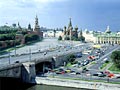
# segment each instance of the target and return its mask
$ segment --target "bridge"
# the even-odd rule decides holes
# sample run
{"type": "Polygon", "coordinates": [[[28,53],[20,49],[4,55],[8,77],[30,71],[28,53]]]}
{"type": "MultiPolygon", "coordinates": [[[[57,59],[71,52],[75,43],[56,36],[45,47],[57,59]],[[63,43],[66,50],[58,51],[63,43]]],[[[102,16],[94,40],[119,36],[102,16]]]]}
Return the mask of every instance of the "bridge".
{"type": "Polygon", "coordinates": [[[55,67],[57,67],[61,65],[64,65],[64,62],[68,62],[67,61],[66,57],[70,54],[75,54],[79,52],[77,51],[70,51],[65,54],[65,53],[58,54],[60,55],[54,55],[53,57],[53,55],[45,57],[34,59],[30,61],[16,63],[7,65],[8,66],[0,67],[0,77],[6,77],[19,78],[24,82],[28,82],[28,83],[32,81],[36,76],[38,74],[41,72],[45,72],[45,67],[47,67],[53,69],[55,67]]]}

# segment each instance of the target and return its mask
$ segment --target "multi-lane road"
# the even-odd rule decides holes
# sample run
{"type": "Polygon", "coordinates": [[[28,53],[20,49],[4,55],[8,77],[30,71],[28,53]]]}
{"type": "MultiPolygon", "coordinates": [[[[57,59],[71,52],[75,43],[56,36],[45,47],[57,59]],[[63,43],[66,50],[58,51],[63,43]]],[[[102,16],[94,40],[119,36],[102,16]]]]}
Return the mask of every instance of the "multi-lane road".
{"type": "MultiPolygon", "coordinates": [[[[17,61],[22,62],[31,61],[37,59],[53,56],[66,54],[70,52],[75,52],[84,51],[89,48],[92,48],[90,47],[94,44],[88,43],[72,42],[59,42],[55,39],[47,39],[41,44],[45,44],[47,46],[42,45],[40,46],[44,46],[44,50],[42,51],[39,49],[31,49],[31,53],[25,52],[28,48],[28,45],[27,47],[23,47],[23,52],[22,50],[21,52],[22,48],[18,49],[17,50],[18,55],[17,56],[11,55],[13,56],[4,55],[0,56],[3,58],[0,58],[0,67],[5,66],[9,65],[7,64],[12,64],[16,62],[17,61]],[[50,47],[48,43],[50,42],[51,41],[50,45],[51,45],[50,47]],[[53,45],[52,47],[52,43],[54,43],[53,45]],[[47,42],[48,40],[49,42],[47,42]]],[[[86,73],[82,73],[81,69],[78,67],[71,67],[72,70],[75,70],[75,72],[80,72],[80,75],[73,75],[72,73],[68,73],[63,75],[59,74],[60,75],[56,74],[54,74],[58,77],[63,77],[76,78],[80,78],[94,80],[103,80],[105,81],[109,78],[105,77],[104,78],[102,77],[96,77],[89,75],[92,74],[95,72],[99,72],[102,70],[99,70],[99,69],[104,62],[104,58],[108,58],[108,61],[111,54],[114,50],[118,50],[120,47],[119,45],[113,45],[115,46],[110,45],[108,46],[104,45],[107,47],[107,51],[106,49],[103,56],[102,54],[99,59],[94,61],[97,63],[90,65],[89,64],[84,67],[86,67],[90,70],[86,73]]],[[[83,54],[82,58],[79,58],[78,61],[83,61],[87,59],[88,59],[89,54],[83,54]]],[[[39,47],[38,44],[38,43],[31,46],[29,47],[35,47],[33,48],[39,47]]],[[[120,82],[120,79],[111,79],[111,81],[113,81],[120,82]]],[[[94,50],[90,53],[93,55],[95,54],[95,50],[94,50]]],[[[14,51],[11,52],[14,54],[14,51]]]]}
{"type": "MultiPolygon", "coordinates": [[[[110,56],[113,51],[116,50],[120,49],[120,46],[118,45],[113,45],[115,46],[109,45],[110,46],[105,46],[108,48],[104,51],[104,55],[101,55],[99,59],[95,60],[96,63],[94,64],[90,64],[83,66],[78,67],[77,64],[75,67],[74,65],[68,68],[72,71],[75,71],[72,73],[56,74],[57,73],[51,74],[44,74],[49,76],[53,75],[52,76],[54,75],[55,77],[66,78],[71,78],[76,79],[76,78],[80,79],[91,80],[101,80],[106,82],[107,80],[107,83],[109,79],[110,82],[120,82],[120,79],[116,78],[108,78],[107,76],[103,77],[105,76],[95,76],[92,74],[97,74],[101,72],[105,72],[101,70],[100,69],[101,65],[104,63],[104,59],[107,58],[109,58],[106,60],[110,60],[110,56]],[[90,71],[82,72],[82,69],[85,67],[90,71]],[[76,72],[79,72],[77,75],[76,72]]],[[[82,54],[84,55],[80,58],[76,60],[79,61],[81,61],[82,62],[87,59],[89,58],[86,58],[90,55],[88,54],[89,55],[85,54],[86,55],[82,54]]],[[[94,51],[90,54],[95,55],[95,51],[97,50],[92,50],[94,51]]],[[[66,67],[61,67],[65,70],[66,70],[66,67]]]]}

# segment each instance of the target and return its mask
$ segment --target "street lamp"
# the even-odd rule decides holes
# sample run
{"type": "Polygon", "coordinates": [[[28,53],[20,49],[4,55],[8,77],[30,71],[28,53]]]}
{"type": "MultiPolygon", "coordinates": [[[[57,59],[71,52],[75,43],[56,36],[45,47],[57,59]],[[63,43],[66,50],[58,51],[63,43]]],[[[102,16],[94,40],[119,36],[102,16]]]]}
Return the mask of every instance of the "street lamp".
{"type": "Polygon", "coordinates": [[[16,55],[16,33],[15,35],[15,39],[14,43],[15,53],[15,57],[16,55]]]}
{"type": "Polygon", "coordinates": [[[31,48],[29,48],[29,59],[31,62],[31,48]]]}

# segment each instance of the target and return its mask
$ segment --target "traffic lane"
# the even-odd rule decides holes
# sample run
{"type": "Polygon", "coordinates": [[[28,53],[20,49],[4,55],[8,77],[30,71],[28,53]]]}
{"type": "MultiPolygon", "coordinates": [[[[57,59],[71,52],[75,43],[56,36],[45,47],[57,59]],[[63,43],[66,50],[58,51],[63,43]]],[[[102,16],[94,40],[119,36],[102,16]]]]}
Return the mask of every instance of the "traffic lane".
{"type": "MultiPolygon", "coordinates": [[[[25,55],[30,53],[29,49],[28,49],[26,54],[24,50],[22,54],[18,54],[18,56],[25,55]]],[[[65,50],[63,49],[65,49],[64,46],[62,46],[59,48],[58,49],[59,46],[55,48],[56,49],[52,51],[58,50],[61,49],[65,50]]],[[[31,48],[31,53],[39,53],[39,51],[35,52],[34,50],[33,52],[31,48]]],[[[49,49],[51,48],[47,49],[46,49],[41,52],[50,51],[51,52],[49,49]]],[[[77,49],[81,49],[80,47],[76,47],[78,48],[77,49]]],[[[5,54],[6,57],[9,56],[9,55],[8,53],[7,56],[5,54]]],[[[72,47],[74,49],[76,49],[77,48],[72,47]]],[[[12,54],[10,54],[10,55],[14,55],[12,54]]],[[[88,45],[90,45],[89,43],[88,45]]],[[[81,47],[82,47],[82,46],[81,45],[81,47]]],[[[1,55],[1,57],[2,57],[2,56],[1,55]]]]}
{"type": "Polygon", "coordinates": [[[91,69],[99,69],[100,67],[103,63],[100,62],[103,62],[103,59],[106,58],[110,57],[111,53],[115,50],[119,49],[120,47],[118,46],[116,47],[115,47],[108,51],[108,53],[103,56],[99,59],[98,59],[96,64],[95,64],[88,68],[91,69]]]}
{"type": "MultiPolygon", "coordinates": [[[[23,62],[37,59],[40,58],[38,59],[50,56],[53,56],[61,54],[65,54],[69,52],[74,52],[75,51],[82,50],[87,47],[89,47],[89,43],[88,45],[84,45],[83,48],[79,47],[77,48],[73,48],[71,51],[71,49],[67,51],[66,51],[64,48],[62,52],[57,52],[57,53],[53,51],[54,52],[50,52],[49,54],[44,55],[40,53],[33,54],[32,53],[30,57],[30,53],[28,56],[28,54],[24,55],[20,56],[22,55],[14,57],[12,57],[10,59],[10,64],[12,64],[16,62],[16,61],[23,62]],[[31,56],[31,60],[30,58],[31,56]],[[78,48],[79,48],[79,49],[78,50],[78,48]]],[[[3,61],[0,63],[4,63],[4,61],[8,62],[6,61],[8,58],[9,57],[0,59],[0,61],[3,61]]]]}
{"type": "MultiPolygon", "coordinates": [[[[11,63],[14,63],[16,61],[21,61],[19,62],[26,61],[30,61],[30,54],[28,55],[24,55],[15,57],[11,57],[10,60],[11,58],[11,63]]],[[[50,56],[52,56],[56,55],[56,52],[49,52],[49,54],[48,52],[45,56],[44,53],[31,54],[31,60],[35,59],[42,58],[50,56]]],[[[76,49],[71,50],[62,52],[57,52],[58,56],[60,54],[64,54],[68,52],[74,51],[76,49]]],[[[1,60],[0,58],[1,63],[3,63],[7,60],[10,58],[3,58],[1,60]]]]}
{"type": "Polygon", "coordinates": [[[92,76],[91,74],[85,73],[81,73],[76,75],[75,73],[67,73],[59,74],[53,73],[55,74],[52,74],[48,75],[50,74],[47,75],[48,77],[51,76],[59,78],[64,78],[77,79],[90,80],[100,80],[105,82],[120,82],[120,79],[114,78],[104,77],[92,76]],[[108,80],[109,80],[110,81],[108,81],[108,80]]]}

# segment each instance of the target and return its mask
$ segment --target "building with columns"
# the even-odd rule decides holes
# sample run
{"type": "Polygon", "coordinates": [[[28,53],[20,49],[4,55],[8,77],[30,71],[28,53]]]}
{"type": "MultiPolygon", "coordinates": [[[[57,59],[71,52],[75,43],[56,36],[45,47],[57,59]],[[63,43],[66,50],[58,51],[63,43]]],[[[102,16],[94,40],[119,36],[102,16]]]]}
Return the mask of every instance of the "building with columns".
{"type": "Polygon", "coordinates": [[[94,33],[94,35],[96,38],[96,43],[100,43],[105,44],[103,43],[116,44],[120,44],[120,34],[113,32],[111,32],[109,26],[107,26],[107,28],[105,32],[103,33],[99,33],[101,34],[94,33]]]}
{"type": "Polygon", "coordinates": [[[111,32],[110,28],[108,25],[107,28],[105,32],[95,32],[89,33],[91,32],[87,33],[86,34],[86,30],[83,34],[83,35],[87,41],[93,42],[94,43],[103,44],[107,43],[112,44],[120,44],[120,33],[118,32],[119,33],[115,32],[111,32]]]}

